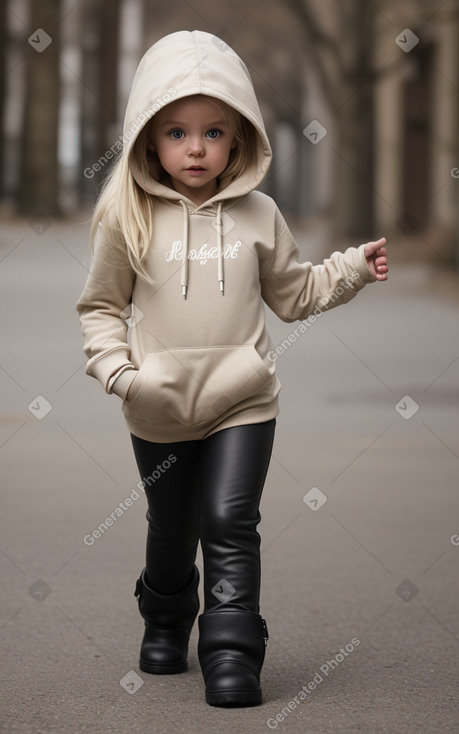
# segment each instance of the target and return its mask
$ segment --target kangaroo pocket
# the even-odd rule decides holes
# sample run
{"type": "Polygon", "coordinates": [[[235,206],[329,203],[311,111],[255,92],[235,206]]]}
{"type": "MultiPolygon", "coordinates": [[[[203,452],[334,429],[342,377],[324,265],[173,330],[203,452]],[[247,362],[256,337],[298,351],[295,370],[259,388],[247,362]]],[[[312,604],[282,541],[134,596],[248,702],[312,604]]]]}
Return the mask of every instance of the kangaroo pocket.
{"type": "Polygon", "coordinates": [[[213,421],[244,400],[270,392],[274,376],[261,358],[253,345],[221,346],[201,348],[175,348],[152,352],[147,355],[129,390],[129,401],[124,401],[123,410],[126,416],[134,421],[151,424],[165,424],[178,423],[190,425],[213,421]]]}

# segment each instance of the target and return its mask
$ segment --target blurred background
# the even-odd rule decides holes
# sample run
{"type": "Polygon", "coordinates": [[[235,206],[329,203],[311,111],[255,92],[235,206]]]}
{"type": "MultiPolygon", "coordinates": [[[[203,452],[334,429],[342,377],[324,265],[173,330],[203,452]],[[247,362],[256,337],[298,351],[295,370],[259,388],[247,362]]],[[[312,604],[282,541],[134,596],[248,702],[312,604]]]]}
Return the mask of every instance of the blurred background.
{"type": "Polygon", "coordinates": [[[362,643],[278,729],[284,733],[433,734],[458,731],[459,557],[458,493],[459,445],[459,206],[459,0],[0,0],[0,292],[3,298],[0,430],[1,495],[0,530],[0,731],[10,734],[122,734],[267,733],[270,722],[340,648],[355,637],[362,643]],[[121,144],[123,117],[131,83],[141,55],[163,35],[183,29],[214,32],[245,60],[253,79],[275,156],[262,190],[275,198],[296,239],[302,259],[318,263],[332,252],[384,235],[389,240],[390,274],[387,283],[371,285],[343,309],[333,309],[293,342],[292,327],[266,309],[267,326],[274,345],[289,346],[275,364],[282,384],[281,413],[262,505],[262,608],[271,634],[263,678],[264,706],[220,711],[205,705],[194,628],[187,676],[142,676],[135,696],[121,682],[136,674],[142,624],[132,591],[144,561],[146,526],[143,497],[90,547],[85,541],[129,496],[140,480],[117,396],[107,396],[96,380],[87,378],[76,304],[86,280],[90,262],[89,223],[98,192],[121,144]],[[305,500],[312,488],[329,498],[317,513],[305,500]]]}
{"type": "Polygon", "coordinates": [[[338,248],[357,237],[363,241],[385,234],[402,257],[416,257],[438,267],[456,270],[459,258],[458,229],[459,151],[459,0],[255,0],[235,0],[219,3],[209,0],[32,0],[0,2],[0,74],[1,82],[0,131],[1,211],[4,217],[26,217],[32,228],[44,230],[54,218],[70,218],[91,211],[102,182],[121,144],[123,114],[135,68],[146,49],[164,35],[182,29],[211,31],[235,49],[249,66],[274,151],[274,163],[262,189],[274,197],[287,217],[303,226],[323,226],[338,248]]]}

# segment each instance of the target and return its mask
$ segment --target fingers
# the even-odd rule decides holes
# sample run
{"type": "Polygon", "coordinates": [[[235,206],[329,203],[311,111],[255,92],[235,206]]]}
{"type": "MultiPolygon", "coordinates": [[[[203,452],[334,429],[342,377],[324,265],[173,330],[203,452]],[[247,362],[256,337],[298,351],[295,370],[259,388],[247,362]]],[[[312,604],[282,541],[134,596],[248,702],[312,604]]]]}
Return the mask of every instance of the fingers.
{"type": "Polygon", "coordinates": [[[381,248],[376,251],[376,252],[369,256],[372,258],[376,265],[380,264],[381,265],[386,265],[387,263],[387,251],[385,248],[381,248]]]}
{"type": "Polygon", "coordinates": [[[383,248],[387,241],[385,237],[383,237],[376,241],[372,241],[367,243],[365,247],[365,253],[368,258],[375,254],[378,250],[383,248]]]}
{"type": "MultiPolygon", "coordinates": [[[[377,257],[376,257],[374,261],[376,276],[379,280],[386,280],[388,276],[387,275],[389,269],[387,265],[387,260],[384,254],[377,257]]],[[[379,255],[379,250],[377,254],[379,255]]]]}
{"type": "Polygon", "coordinates": [[[384,246],[387,240],[383,237],[378,240],[367,243],[365,249],[365,253],[367,260],[372,262],[375,277],[380,281],[383,281],[388,279],[387,250],[384,246]]]}
{"type": "Polygon", "coordinates": [[[382,254],[378,252],[374,258],[374,262],[377,269],[381,269],[388,270],[387,263],[387,258],[385,254],[384,253],[382,254]]]}

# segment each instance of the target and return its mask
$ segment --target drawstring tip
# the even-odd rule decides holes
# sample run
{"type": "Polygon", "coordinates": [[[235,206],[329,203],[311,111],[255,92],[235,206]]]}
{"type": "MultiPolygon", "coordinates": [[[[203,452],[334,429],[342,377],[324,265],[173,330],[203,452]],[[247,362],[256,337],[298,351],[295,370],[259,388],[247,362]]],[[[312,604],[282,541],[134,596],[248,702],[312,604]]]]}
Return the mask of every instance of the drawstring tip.
{"type": "Polygon", "coordinates": [[[186,285],[182,285],[182,295],[186,300],[187,292],[187,287],[186,285]]]}
{"type": "Polygon", "coordinates": [[[222,280],[219,281],[220,291],[223,296],[224,294],[224,281],[222,280]]]}

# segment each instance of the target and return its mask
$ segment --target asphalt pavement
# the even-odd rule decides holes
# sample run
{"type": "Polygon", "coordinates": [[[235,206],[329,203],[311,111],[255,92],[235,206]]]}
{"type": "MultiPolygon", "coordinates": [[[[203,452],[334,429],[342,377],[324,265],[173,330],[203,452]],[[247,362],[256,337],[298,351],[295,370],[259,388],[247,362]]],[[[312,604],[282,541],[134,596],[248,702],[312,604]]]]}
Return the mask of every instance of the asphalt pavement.
{"type": "MultiPolygon", "coordinates": [[[[388,282],[368,285],[350,304],[319,316],[302,335],[268,311],[268,327],[278,352],[277,369],[283,385],[274,451],[262,501],[262,610],[270,635],[262,676],[263,704],[249,709],[224,709],[207,706],[196,652],[197,625],[191,636],[188,672],[174,676],[153,676],[138,670],[138,655],[143,626],[132,591],[143,564],[146,533],[145,498],[135,490],[139,478],[118,397],[106,395],[97,381],[86,376],[76,306],[89,266],[88,222],[50,222],[39,217],[32,222],[10,221],[3,226],[0,241],[2,312],[0,455],[2,478],[0,526],[1,607],[0,612],[0,732],[7,734],[156,734],[305,732],[313,734],[433,734],[459,731],[459,408],[459,300],[440,288],[433,288],[431,273],[424,263],[394,262],[388,282]]],[[[313,236],[298,236],[304,260],[325,257],[313,236]]]]}

